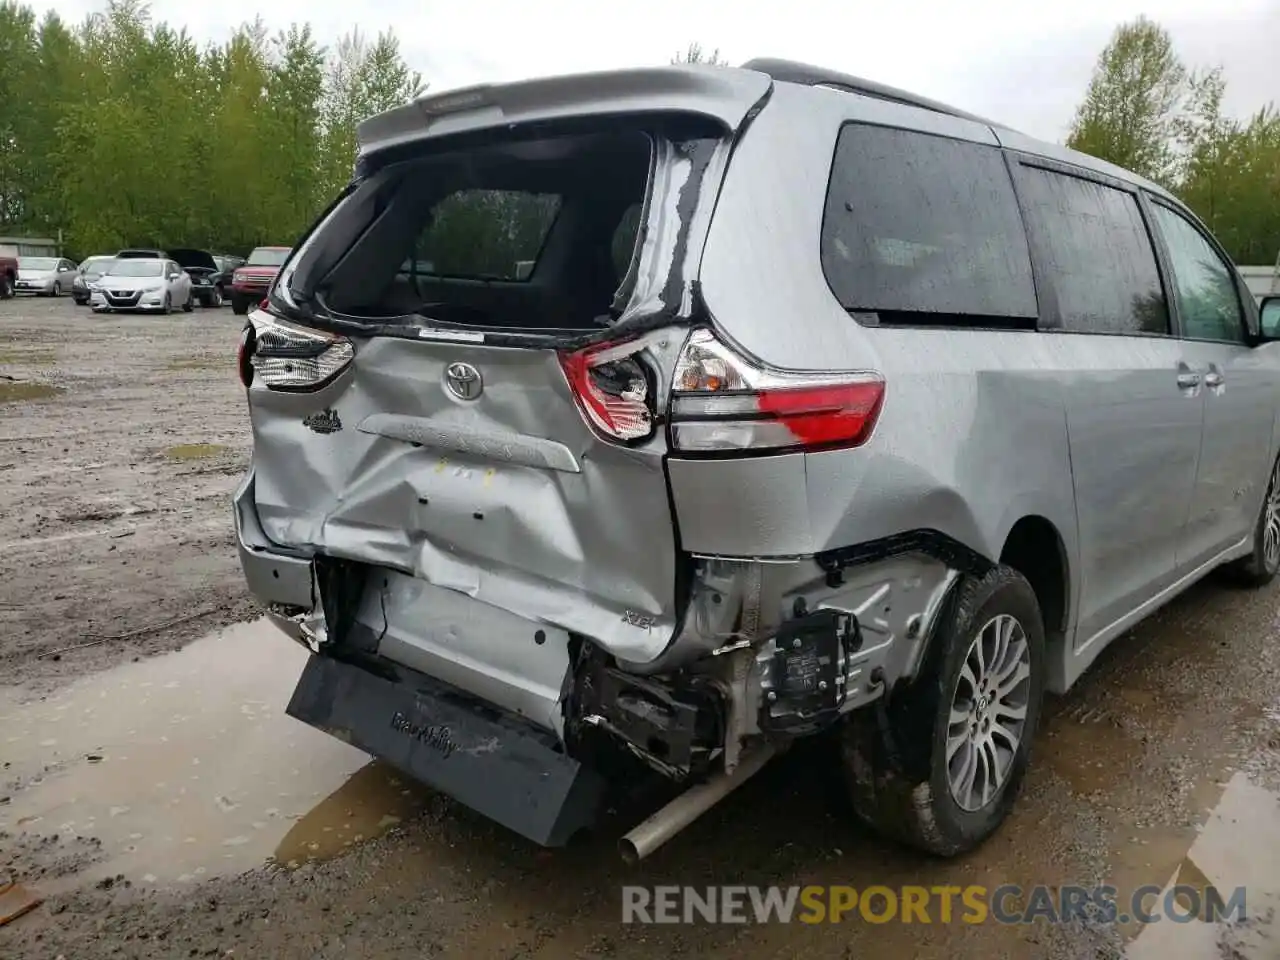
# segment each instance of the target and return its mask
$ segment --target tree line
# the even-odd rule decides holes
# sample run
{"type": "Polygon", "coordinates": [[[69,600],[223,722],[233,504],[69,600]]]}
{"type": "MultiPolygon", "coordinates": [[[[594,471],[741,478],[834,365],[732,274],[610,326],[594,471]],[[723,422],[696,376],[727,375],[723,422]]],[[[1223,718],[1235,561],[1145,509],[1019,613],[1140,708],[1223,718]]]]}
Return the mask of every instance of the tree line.
{"type": "Polygon", "coordinates": [[[351,175],[355,156],[355,126],[363,117],[409,100],[425,90],[420,76],[406,65],[393,34],[368,39],[355,30],[327,49],[305,24],[271,35],[260,20],[243,25],[226,44],[198,45],[185,31],[152,20],[142,0],[114,0],[79,24],[67,24],[53,11],[38,21],[32,9],[11,0],[0,0],[0,235],[64,237],[68,254],[80,257],[129,245],[191,246],[241,253],[259,244],[292,242],[351,175]]]}
{"type": "Polygon", "coordinates": [[[1099,57],[1084,97],[1075,114],[1066,145],[1140,173],[1179,196],[1208,225],[1238,264],[1274,264],[1280,249],[1280,115],[1270,102],[1243,120],[1223,113],[1227,78],[1221,65],[1191,69],[1178,55],[1169,33],[1154,21],[1142,17],[1118,27],[1099,57]]]}
{"type": "MultiPolygon", "coordinates": [[[[103,11],[72,25],[51,12],[42,19],[17,0],[0,0],[0,235],[64,236],[69,255],[82,256],[127,245],[196,246],[242,252],[260,243],[291,243],[351,175],[359,120],[424,93],[427,85],[406,63],[393,33],[368,38],[355,30],[327,47],[304,24],[271,35],[260,19],[241,26],[227,43],[200,45],[182,29],[153,21],[143,0],[109,0],[103,11]]],[[[1222,66],[1188,69],[1164,28],[1144,17],[1118,27],[1102,51],[1067,136],[1067,145],[1143,174],[1179,195],[1209,225],[1238,263],[1272,263],[1280,249],[1280,116],[1272,103],[1243,119],[1224,114],[1226,79],[1222,66]]],[[[671,57],[672,62],[725,65],[718,52],[694,43],[671,57]]]]}

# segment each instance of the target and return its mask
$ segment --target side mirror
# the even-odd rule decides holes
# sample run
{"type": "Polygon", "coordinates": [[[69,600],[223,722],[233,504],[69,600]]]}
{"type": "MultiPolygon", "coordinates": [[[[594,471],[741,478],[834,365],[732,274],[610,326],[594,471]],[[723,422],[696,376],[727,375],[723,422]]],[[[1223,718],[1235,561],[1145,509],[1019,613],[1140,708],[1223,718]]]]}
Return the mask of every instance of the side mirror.
{"type": "Polygon", "coordinates": [[[1260,304],[1260,329],[1263,340],[1272,341],[1280,340],[1280,296],[1269,296],[1263,298],[1260,304]]]}
{"type": "Polygon", "coordinates": [[[170,280],[177,280],[182,275],[178,272],[172,272],[167,275],[170,280]]]}

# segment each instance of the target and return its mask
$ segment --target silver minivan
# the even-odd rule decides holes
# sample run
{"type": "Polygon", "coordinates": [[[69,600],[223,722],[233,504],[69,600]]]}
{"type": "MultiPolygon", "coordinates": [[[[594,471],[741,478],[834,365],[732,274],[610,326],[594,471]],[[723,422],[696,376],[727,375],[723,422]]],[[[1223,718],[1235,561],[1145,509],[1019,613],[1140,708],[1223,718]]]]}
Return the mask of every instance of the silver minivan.
{"type": "Polygon", "coordinates": [[[558,845],[592,825],[612,791],[664,780],[675,798],[619,841],[628,859],[643,857],[798,739],[813,736],[865,822],[926,852],[951,856],[984,841],[1007,815],[1024,777],[1045,691],[1063,693],[1115,637],[1217,567],[1254,586],[1271,582],[1280,567],[1279,300],[1256,304],[1219,244],[1173,195],[1123,170],[909,93],[802,64],[758,59],[739,69],[679,65],[484,86],[427,97],[363,122],[355,178],[294,249],[263,307],[248,316],[238,358],[255,434],[252,468],[234,498],[240,554],[249,586],[281,628],[312,651],[288,712],[376,755],[541,844],[558,845]]]}

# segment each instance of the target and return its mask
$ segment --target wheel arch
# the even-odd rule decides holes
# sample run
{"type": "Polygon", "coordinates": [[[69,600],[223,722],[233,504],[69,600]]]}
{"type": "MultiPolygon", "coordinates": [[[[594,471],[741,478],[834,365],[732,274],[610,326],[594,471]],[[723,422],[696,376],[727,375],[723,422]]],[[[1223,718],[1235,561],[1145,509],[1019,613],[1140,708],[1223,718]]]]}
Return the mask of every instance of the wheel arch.
{"type": "Polygon", "coordinates": [[[1078,596],[1071,544],[1063,535],[1060,525],[1041,513],[1024,513],[1013,520],[1003,538],[999,556],[999,563],[1018,571],[1030,584],[1041,610],[1045,634],[1045,650],[1048,669],[1045,688],[1055,693],[1063,693],[1066,661],[1070,656],[1075,606],[1078,596]]]}

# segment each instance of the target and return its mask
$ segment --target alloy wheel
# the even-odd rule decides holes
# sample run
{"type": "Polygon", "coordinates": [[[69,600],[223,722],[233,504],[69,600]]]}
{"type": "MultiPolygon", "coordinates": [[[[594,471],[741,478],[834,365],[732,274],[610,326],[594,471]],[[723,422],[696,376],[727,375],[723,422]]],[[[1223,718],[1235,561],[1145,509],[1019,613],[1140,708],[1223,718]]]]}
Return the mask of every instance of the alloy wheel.
{"type": "Polygon", "coordinates": [[[1280,458],[1273,468],[1264,507],[1263,524],[1263,558],[1267,571],[1274,572],[1280,569],[1280,458]]]}
{"type": "Polygon", "coordinates": [[[1030,645],[1023,625],[1010,614],[999,614],[977,631],[963,662],[950,705],[945,754],[950,791],[955,802],[966,811],[978,811],[994,800],[1011,771],[1025,728],[1031,689],[1030,645]]]}

